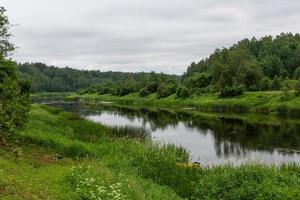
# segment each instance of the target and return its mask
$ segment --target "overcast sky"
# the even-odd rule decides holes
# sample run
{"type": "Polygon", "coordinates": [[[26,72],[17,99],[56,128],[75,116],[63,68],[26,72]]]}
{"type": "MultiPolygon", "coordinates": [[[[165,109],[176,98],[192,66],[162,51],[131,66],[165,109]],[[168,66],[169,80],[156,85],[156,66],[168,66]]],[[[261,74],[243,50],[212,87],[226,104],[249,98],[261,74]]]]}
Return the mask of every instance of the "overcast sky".
{"type": "Polygon", "coordinates": [[[41,62],[62,67],[67,66],[83,69],[98,69],[104,71],[110,70],[117,71],[154,71],[180,74],[185,71],[188,65],[193,61],[198,61],[207,56],[217,48],[227,47],[241,39],[255,36],[260,37],[264,35],[274,35],[284,32],[300,32],[300,0],[2,0],[0,5],[5,7],[12,24],[18,24],[12,30],[14,36],[12,40],[19,47],[13,58],[19,62],[41,62]]]}

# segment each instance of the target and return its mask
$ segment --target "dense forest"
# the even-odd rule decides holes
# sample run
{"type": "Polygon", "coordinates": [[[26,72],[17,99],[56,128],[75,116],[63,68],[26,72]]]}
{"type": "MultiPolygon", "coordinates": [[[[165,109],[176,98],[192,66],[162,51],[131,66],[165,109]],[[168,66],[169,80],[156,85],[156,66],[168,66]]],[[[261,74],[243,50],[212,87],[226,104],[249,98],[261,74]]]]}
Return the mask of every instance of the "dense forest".
{"type": "Polygon", "coordinates": [[[183,84],[193,91],[200,92],[205,92],[211,90],[219,90],[236,91],[237,93],[241,90],[255,91],[278,90],[285,88],[292,89],[296,86],[294,81],[290,80],[299,80],[300,76],[300,35],[296,34],[294,35],[290,33],[284,34],[282,34],[275,37],[267,36],[260,39],[252,38],[251,40],[245,39],[240,41],[229,48],[218,49],[212,54],[208,58],[204,59],[197,63],[193,63],[188,67],[187,71],[183,76],[183,84]]]}
{"type": "Polygon", "coordinates": [[[94,84],[98,84],[112,85],[112,83],[133,82],[137,82],[143,84],[147,80],[150,75],[150,73],[141,72],[139,73],[111,72],[113,71],[103,72],[96,70],[89,71],[87,70],[79,70],[66,67],[67,68],[60,68],[52,66],[48,66],[42,63],[26,63],[22,64],[19,64],[18,67],[22,77],[25,79],[31,80],[32,84],[32,92],[57,92],[76,91],[82,88],[86,88],[92,86],[91,88],[95,88],[94,84]]]}

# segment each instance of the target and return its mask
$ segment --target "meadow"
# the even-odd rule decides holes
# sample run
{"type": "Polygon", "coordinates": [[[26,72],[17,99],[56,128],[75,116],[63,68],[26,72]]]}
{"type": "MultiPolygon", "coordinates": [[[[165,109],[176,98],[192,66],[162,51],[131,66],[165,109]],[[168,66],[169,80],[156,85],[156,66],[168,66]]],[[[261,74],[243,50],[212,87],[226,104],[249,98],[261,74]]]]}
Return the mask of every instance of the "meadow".
{"type": "Polygon", "coordinates": [[[5,143],[1,144],[0,157],[0,199],[298,199],[300,195],[300,167],[293,163],[279,166],[272,166],[250,163],[239,166],[198,166],[190,163],[188,152],[184,149],[169,145],[162,145],[153,143],[149,140],[133,133],[141,130],[123,128],[111,128],[85,120],[74,114],[65,112],[55,108],[39,105],[33,105],[28,123],[24,129],[19,131],[11,138],[7,139],[5,143]]]}

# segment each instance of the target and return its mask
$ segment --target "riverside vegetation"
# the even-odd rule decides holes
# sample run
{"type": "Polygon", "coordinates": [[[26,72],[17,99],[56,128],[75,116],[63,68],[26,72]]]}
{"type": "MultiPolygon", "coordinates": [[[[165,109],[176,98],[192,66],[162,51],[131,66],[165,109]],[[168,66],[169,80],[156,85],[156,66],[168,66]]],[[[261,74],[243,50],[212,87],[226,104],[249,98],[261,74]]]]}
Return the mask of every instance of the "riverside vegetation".
{"type": "MultiPolygon", "coordinates": [[[[16,64],[6,57],[15,48],[9,41],[9,23],[5,13],[5,9],[0,7],[0,109],[1,114],[0,129],[0,199],[110,199],[241,199],[299,199],[300,193],[300,167],[292,163],[279,166],[272,166],[253,164],[246,164],[236,167],[228,165],[224,166],[200,166],[189,165],[189,155],[185,149],[169,145],[161,145],[152,143],[146,138],[133,137],[134,133],[143,131],[125,128],[111,128],[85,120],[76,115],[54,108],[36,104],[31,107],[29,95],[30,83],[22,79],[31,79],[34,89],[39,86],[30,71],[20,73],[15,70],[16,64]]],[[[108,89],[115,88],[116,94],[122,96],[137,91],[142,96],[148,96],[156,92],[160,99],[176,92],[184,97],[189,96],[191,91],[197,94],[199,90],[192,90],[184,86],[178,87],[178,77],[152,73],[141,77],[147,84],[141,84],[140,91],[130,90],[132,81],[130,77],[124,82],[115,83],[107,82],[102,84],[110,84],[108,89]]],[[[256,88],[247,81],[241,87],[242,82],[231,81],[225,77],[220,77],[218,82],[213,81],[208,86],[213,88],[225,83],[227,87],[220,96],[226,96],[241,95],[241,90],[256,88]]],[[[257,76],[257,71],[250,70],[258,63],[251,59],[246,65],[232,63],[230,57],[221,56],[226,65],[225,71],[239,66],[242,75],[251,74],[257,76]],[[246,69],[242,66],[251,66],[246,69]]],[[[57,80],[69,80],[71,86],[58,91],[71,91],[84,86],[71,79],[64,79],[65,74],[61,76],[56,73],[49,73],[49,84],[62,83],[57,80]]],[[[296,56],[293,62],[287,64],[286,53],[279,61],[272,57],[271,64],[279,62],[282,66],[278,72],[281,78],[286,74],[289,79],[295,68],[288,68],[285,72],[285,66],[293,66],[298,62],[296,56]]],[[[298,45],[290,44],[284,45],[283,52],[297,55],[298,45]]],[[[85,80],[99,76],[93,72],[75,72],[81,75],[87,74],[85,80]]],[[[250,54],[245,51],[238,50],[236,56],[248,59],[250,54]]],[[[269,75],[272,79],[272,86],[277,85],[279,78],[275,72],[269,75]]],[[[289,41],[299,41],[299,36],[283,35],[289,41]]],[[[96,86],[90,86],[88,90],[84,89],[78,93],[84,93],[96,86]]],[[[55,68],[42,68],[49,72],[55,68]]],[[[224,56],[231,53],[224,49],[224,56]]],[[[48,91],[57,91],[57,84],[54,88],[48,91]]],[[[271,45],[271,49],[281,49],[271,45]]],[[[272,66],[266,60],[266,66],[272,66]]],[[[45,76],[41,80],[46,83],[45,76]]],[[[133,79],[137,83],[144,82],[133,79]]],[[[220,68],[220,74],[225,73],[220,68]]],[[[195,74],[200,77],[204,74],[195,74]]],[[[79,77],[77,81],[83,80],[79,77]]]]}
{"type": "Polygon", "coordinates": [[[34,105],[30,114],[30,120],[26,127],[16,133],[7,147],[9,149],[17,147],[22,154],[14,157],[14,152],[1,150],[1,167],[0,182],[2,199],[45,199],[49,197],[53,199],[90,199],[110,197],[125,199],[178,199],[182,198],[195,199],[297,199],[300,194],[299,186],[300,182],[300,171],[299,166],[292,164],[277,166],[267,166],[255,164],[245,164],[239,167],[229,166],[219,166],[187,167],[178,163],[188,163],[188,154],[185,150],[171,146],[158,146],[146,140],[127,138],[128,129],[124,137],[121,136],[121,129],[118,135],[114,135],[114,129],[82,119],[72,114],[46,106],[34,105]]]}

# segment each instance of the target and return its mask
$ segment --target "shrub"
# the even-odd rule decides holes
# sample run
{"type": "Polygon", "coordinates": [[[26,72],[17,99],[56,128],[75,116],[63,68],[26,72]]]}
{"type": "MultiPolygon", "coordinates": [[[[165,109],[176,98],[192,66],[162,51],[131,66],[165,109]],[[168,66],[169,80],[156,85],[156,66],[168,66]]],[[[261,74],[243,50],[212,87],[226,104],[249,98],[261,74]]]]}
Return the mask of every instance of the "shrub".
{"type": "Polygon", "coordinates": [[[283,86],[285,87],[282,87],[282,91],[281,100],[285,100],[285,101],[290,99],[289,88],[287,86],[283,86]]]}
{"type": "Polygon", "coordinates": [[[162,98],[167,97],[175,93],[176,91],[176,83],[162,83],[159,87],[157,91],[157,96],[158,98],[162,98]]]}
{"type": "Polygon", "coordinates": [[[158,90],[159,84],[157,81],[150,81],[150,83],[149,81],[145,87],[146,90],[150,93],[154,93],[158,90]]]}
{"type": "Polygon", "coordinates": [[[205,73],[196,73],[184,80],[184,85],[191,89],[194,89],[206,87],[210,84],[212,78],[211,77],[211,76],[205,73]]]}
{"type": "Polygon", "coordinates": [[[295,86],[295,90],[296,96],[300,96],[300,80],[296,82],[295,86]]]}
{"type": "Polygon", "coordinates": [[[190,92],[189,89],[183,86],[179,86],[176,91],[176,97],[179,98],[186,98],[190,96],[190,92]]]}
{"type": "Polygon", "coordinates": [[[243,86],[235,86],[231,87],[227,86],[225,87],[221,90],[219,97],[220,96],[221,98],[225,98],[238,96],[242,95],[244,93],[244,89],[243,86]]]}
{"type": "Polygon", "coordinates": [[[271,85],[271,81],[270,78],[266,77],[265,77],[263,78],[262,78],[259,84],[259,90],[264,91],[265,91],[269,90],[271,85]]]}
{"type": "Polygon", "coordinates": [[[275,76],[271,83],[270,88],[272,90],[280,90],[281,86],[281,83],[279,78],[277,77],[279,76],[275,76]]]}
{"type": "Polygon", "coordinates": [[[139,92],[139,96],[144,97],[148,96],[150,93],[146,88],[142,88],[139,92]]]}
{"type": "Polygon", "coordinates": [[[30,103],[30,98],[29,94],[30,90],[30,82],[28,81],[20,80],[17,75],[16,66],[14,62],[8,61],[3,58],[0,58],[0,134],[5,134],[5,135],[13,133],[16,129],[22,126],[27,120],[31,102],[30,103]]]}
{"type": "Polygon", "coordinates": [[[295,70],[294,75],[294,79],[299,80],[300,80],[300,67],[299,67],[295,70]]]}

